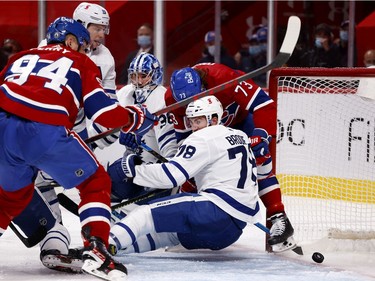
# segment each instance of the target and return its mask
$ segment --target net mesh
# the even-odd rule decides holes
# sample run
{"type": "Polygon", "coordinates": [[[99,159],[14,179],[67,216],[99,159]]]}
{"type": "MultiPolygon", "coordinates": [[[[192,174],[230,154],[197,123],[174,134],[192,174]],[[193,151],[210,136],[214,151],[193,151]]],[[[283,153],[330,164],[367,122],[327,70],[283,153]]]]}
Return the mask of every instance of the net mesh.
{"type": "Polygon", "coordinates": [[[278,73],[272,73],[270,83],[270,96],[277,100],[278,108],[278,130],[276,152],[276,172],[282,191],[287,213],[295,229],[295,238],[301,241],[318,239],[331,236],[333,232],[336,238],[342,238],[365,239],[374,238],[375,228],[375,89],[372,85],[375,75],[372,69],[365,75],[353,72],[344,77],[328,70],[310,70],[299,69],[291,75],[286,69],[278,73]]]}

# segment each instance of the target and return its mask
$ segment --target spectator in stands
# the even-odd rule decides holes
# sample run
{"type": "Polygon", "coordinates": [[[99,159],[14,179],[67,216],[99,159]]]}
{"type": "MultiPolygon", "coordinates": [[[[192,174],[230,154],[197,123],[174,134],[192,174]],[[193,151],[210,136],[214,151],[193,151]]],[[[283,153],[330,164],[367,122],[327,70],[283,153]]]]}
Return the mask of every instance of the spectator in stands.
{"type": "Polygon", "coordinates": [[[251,53],[252,55],[255,54],[259,53],[260,48],[258,47],[257,32],[260,28],[264,27],[265,26],[261,24],[256,26],[255,26],[253,30],[251,35],[248,38],[247,42],[241,44],[241,47],[239,51],[234,55],[234,58],[237,64],[237,68],[238,68],[246,72],[248,72],[249,71],[243,69],[243,64],[242,60],[245,59],[245,60],[249,59],[251,53]]]}
{"type": "Polygon", "coordinates": [[[363,62],[366,67],[371,67],[375,66],[375,50],[373,49],[369,49],[371,50],[366,51],[364,55],[364,59],[363,62]]]}
{"type": "Polygon", "coordinates": [[[327,24],[323,23],[317,26],[315,30],[315,34],[314,45],[311,49],[306,51],[300,58],[301,66],[310,67],[337,67],[341,66],[341,55],[336,44],[333,43],[333,34],[331,28],[327,24]]]}
{"type": "MultiPolygon", "coordinates": [[[[334,43],[338,46],[338,51],[339,49],[341,61],[340,66],[345,67],[349,66],[348,65],[348,46],[349,32],[348,34],[349,26],[349,20],[348,20],[341,22],[340,29],[339,38],[335,39],[334,43]]],[[[356,62],[356,55],[353,59],[354,62],[356,62]]],[[[354,54],[356,54],[356,51],[354,51],[354,54]]]]}
{"type": "MultiPolygon", "coordinates": [[[[240,62],[237,68],[247,73],[266,65],[267,61],[267,35],[268,31],[267,27],[260,27],[256,33],[252,35],[249,41],[249,45],[248,49],[241,52],[240,62]]],[[[266,74],[263,74],[253,78],[254,82],[261,87],[267,87],[267,78],[266,74]]]]}
{"type": "Polygon", "coordinates": [[[138,28],[137,33],[137,43],[139,47],[139,48],[129,53],[126,59],[125,64],[122,71],[120,76],[119,77],[119,84],[123,84],[124,85],[128,84],[128,69],[133,59],[142,52],[144,52],[152,54],[154,53],[153,42],[153,29],[151,25],[147,23],[144,23],[138,28]]]}
{"type": "MultiPolygon", "coordinates": [[[[210,31],[206,33],[204,38],[205,46],[204,51],[203,49],[202,58],[196,63],[216,62],[214,61],[215,47],[215,33],[214,31],[210,31]]],[[[226,49],[226,48],[221,45],[220,48],[220,63],[225,65],[231,68],[236,69],[237,67],[236,63],[233,57],[229,55],[226,49]]],[[[222,40],[222,38],[220,34],[220,43],[222,40]]]]}
{"type": "Polygon", "coordinates": [[[3,44],[2,48],[6,55],[7,55],[8,59],[13,55],[16,53],[20,52],[22,50],[22,46],[21,45],[17,40],[13,39],[5,39],[3,43],[3,44]]]}
{"type": "Polygon", "coordinates": [[[245,72],[249,72],[250,64],[250,60],[252,56],[258,54],[260,50],[260,48],[258,44],[257,35],[253,33],[247,43],[241,45],[241,49],[235,54],[234,58],[237,64],[237,68],[245,72]]]}

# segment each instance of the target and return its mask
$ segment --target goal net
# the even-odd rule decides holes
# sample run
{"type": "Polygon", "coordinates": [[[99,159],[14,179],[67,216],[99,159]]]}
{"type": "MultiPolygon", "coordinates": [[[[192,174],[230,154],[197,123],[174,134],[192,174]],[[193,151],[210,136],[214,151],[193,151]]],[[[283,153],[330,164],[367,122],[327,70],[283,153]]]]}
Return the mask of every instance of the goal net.
{"type": "Polygon", "coordinates": [[[287,213],[295,229],[295,238],[299,241],[311,241],[323,238],[362,239],[375,239],[375,68],[339,68],[335,69],[319,68],[278,68],[270,72],[269,94],[277,102],[278,112],[278,130],[275,159],[276,165],[276,174],[280,184],[287,213]]]}

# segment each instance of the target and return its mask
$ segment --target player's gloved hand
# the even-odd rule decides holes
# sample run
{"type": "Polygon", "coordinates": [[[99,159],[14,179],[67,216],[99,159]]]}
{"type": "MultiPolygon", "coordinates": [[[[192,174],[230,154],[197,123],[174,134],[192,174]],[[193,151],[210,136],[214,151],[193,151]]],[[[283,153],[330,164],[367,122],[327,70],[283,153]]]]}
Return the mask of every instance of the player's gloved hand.
{"type": "Polygon", "coordinates": [[[118,159],[110,165],[108,165],[106,170],[110,177],[112,182],[121,182],[126,181],[127,178],[122,168],[122,158],[120,158],[118,159]]]}
{"type": "Polygon", "coordinates": [[[126,127],[122,127],[122,131],[126,133],[133,132],[138,136],[142,136],[148,132],[155,124],[158,120],[157,116],[154,115],[149,112],[146,107],[139,104],[135,105],[126,106],[125,109],[127,109],[132,116],[132,123],[126,127]]]}
{"type": "Polygon", "coordinates": [[[121,162],[122,168],[123,171],[126,177],[131,178],[135,177],[136,173],[135,170],[135,166],[138,165],[142,164],[142,160],[141,159],[138,155],[134,154],[130,154],[128,155],[124,155],[121,162]]]}
{"type": "Polygon", "coordinates": [[[251,147],[256,158],[265,156],[270,153],[269,150],[269,144],[272,138],[272,136],[268,135],[267,131],[263,129],[259,128],[255,128],[251,137],[250,136],[251,147]]]}
{"type": "Polygon", "coordinates": [[[132,133],[128,133],[120,132],[119,141],[119,143],[134,151],[136,150],[141,142],[141,137],[132,133]]]}

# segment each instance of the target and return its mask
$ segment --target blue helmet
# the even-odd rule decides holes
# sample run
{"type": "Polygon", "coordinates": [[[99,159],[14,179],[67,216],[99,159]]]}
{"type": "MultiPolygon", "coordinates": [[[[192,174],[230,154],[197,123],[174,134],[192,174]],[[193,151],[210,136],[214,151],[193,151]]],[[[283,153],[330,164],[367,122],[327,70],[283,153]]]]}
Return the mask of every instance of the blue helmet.
{"type": "Polygon", "coordinates": [[[128,79],[136,88],[135,92],[136,96],[137,103],[143,103],[147,98],[154,88],[153,86],[161,85],[163,78],[163,69],[160,64],[158,60],[154,55],[144,52],[142,52],[132,60],[128,70],[128,79]]]}
{"type": "Polygon", "coordinates": [[[176,101],[180,101],[195,95],[202,91],[202,86],[201,79],[197,71],[189,67],[187,67],[182,69],[174,71],[171,77],[171,84],[170,82],[173,97],[176,101]]]}
{"type": "Polygon", "coordinates": [[[54,43],[63,43],[67,35],[71,34],[75,36],[80,46],[85,42],[89,45],[90,39],[90,35],[87,29],[80,23],[71,18],[63,17],[58,17],[54,22],[50,24],[47,30],[46,38],[47,40],[47,44],[54,43]]]}

